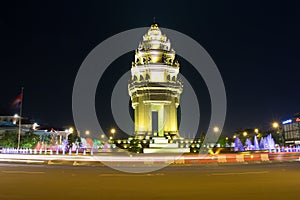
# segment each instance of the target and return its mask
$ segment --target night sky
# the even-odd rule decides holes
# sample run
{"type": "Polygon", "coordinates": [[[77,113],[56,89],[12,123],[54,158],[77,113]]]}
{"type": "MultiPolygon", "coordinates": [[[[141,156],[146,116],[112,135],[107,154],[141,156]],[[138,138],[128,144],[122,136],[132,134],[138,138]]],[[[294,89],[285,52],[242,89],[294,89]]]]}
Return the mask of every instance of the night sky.
{"type": "MultiPolygon", "coordinates": [[[[202,45],[212,57],[219,69],[223,78],[227,92],[228,108],[224,132],[229,135],[236,129],[258,127],[268,129],[272,120],[280,120],[300,111],[299,105],[300,95],[299,91],[300,63],[299,55],[300,39],[300,6],[286,1],[225,1],[211,1],[192,3],[185,1],[122,1],[118,2],[108,1],[44,1],[15,2],[10,4],[1,3],[0,22],[0,58],[1,74],[0,82],[1,86],[0,105],[2,114],[15,111],[9,110],[9,103],[19,94],[21,86],[24,86],[24,115],[34,118],[38,123],[47,123],[57,127],[73,125],[72,110],[72,92],[74,80],[80,65],[91,50],[105,39],[119,32],[138,27],[150,26],[155,16],[157,22],[160,26],[176,30],[190,36],[202,45]]],[[[98,88],[96,100],[97,112],[110,115],[107,110],[110,95],[113,84],[122,74],[129,70],[134,56],[133,52],[121,57],[109,67],[98,88]],[[102,94],[106,94],[109,98],[98,98],[102,94]],[[103,89],[103,83],[109,87],[103,89]]],[[[181,71],[194,85],[201,100],[201,117],[209,115],[209,97],[201,76],[194,75],[191,67],[184,67],[189,64],[182,58],[178,58],[181,64],[181,71]]],[[[104,123],[106,128],[114,126],[114,122],[108,117],[104,123]]],[[[207,125],[205,119],[200,128],[202,131],[207,125]]]]}

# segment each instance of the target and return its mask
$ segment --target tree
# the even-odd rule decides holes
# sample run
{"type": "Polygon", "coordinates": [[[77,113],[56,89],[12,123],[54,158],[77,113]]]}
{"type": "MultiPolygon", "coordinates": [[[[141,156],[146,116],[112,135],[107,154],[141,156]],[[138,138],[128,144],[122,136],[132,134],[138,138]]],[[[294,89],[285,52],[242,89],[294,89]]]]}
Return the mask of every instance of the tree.
{"type": "Polygon", "coordinates": [[[81,145],[81,138],[80,138],[78,133],[76,132],[73,133],[69,135],[68,136],[68,149],[72,148],[72,145],[75,144],[78,146],[76,147],[80,147],[81,145]]]}
{"type": "Polygon", "coordinates": [[[13,148],[17,147],[18,139],[18,135],[16,131],[5,131],[3,134],[3,135],[0,141],[0,146],[6,148],[13,148]]]}
{"type": "Polygon", "coordinates": [[[43,144],[49,145],[51,142],[51,135],[45,132],[45,133],[40,136],[40,141],[44,143],[43,144]]]}
{"type": "Polygon", "coordinates": [[[206,134],[207,133],[201,132],[200,135],[200,139],[201,143],[204,141],[206,134]]]}
{"type": "Polygon", "coordinates": [[[223,136],[219,138],[217,143],[219,143],[221,147],[226,147],[226,137],[223,136]]]}
{"type": "Polygon", "coordinates": [[[40,136],[33,133],[35,132],[31,131],[28,131],[30,132],[27,132],[23,135],[21,135],[20,143],[20,147],[23,148],[32,148],[36,147],[37,143],[39,142],[40,136]]]}
{"type": "MultiPolygon", "coordinates": [[[[16,148],[18,144],[18,133],[15,131],[5,131],[3,134],[2,138],[0,140],[0,146],[6,148],[16,148]]],[[[24,134],[21,134],[20,141],[20,148],[34,148],[37,144],[39,140],[39,135],[34,134],[33,131],[29,131],[24,134]]]]}
{"type": "Polygon", "coordinates": [[[132,139],[134,140],[131,140],[129,145],[129,149],[128,149],[130,152],[141,153],[143,152],[143,147],[141,143],[141,140],[137,139],[132,139]]]}

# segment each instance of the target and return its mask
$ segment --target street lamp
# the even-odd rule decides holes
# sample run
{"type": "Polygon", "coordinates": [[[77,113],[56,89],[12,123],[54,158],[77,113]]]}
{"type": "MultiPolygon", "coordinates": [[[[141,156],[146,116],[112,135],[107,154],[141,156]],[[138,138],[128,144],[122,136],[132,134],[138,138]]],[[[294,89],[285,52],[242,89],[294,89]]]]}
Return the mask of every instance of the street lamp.
{"type": "Polygon", "coordinates": [[[90,133],[89,129],[88,131],[87,129],[85,132],[85,136],[86,134],[88,136],[90,133]]]}
{"type": "Polygon", "coordinates": [[[278,128],[279,127],[279,123],[277,122],[273,122],[272,125],[273,128],[278,128]]]}
{"type": "Polygon", "coordinates": [[[113,136],[114,137],[115,132],[116,134],[116,129],[114,128],[113,127],[110,131],[110,132],[113,136]]]}
{"type": "Polygon", "coordinates": [[[243,133],[244,138],[245,137],[249,134],[245,131],[243,133]]]}
{"type": "Polygon", "coordinates": [[[279,133],[279,123],[277,122],[273,122],[272,125],[273,128],[276,129],[276,133],[279,133]]]}
{"type": "Polygon", "coordinates": [[[215,126],[213,129],[214,132],[217,133],[220,131],[219,127],[215,126]]]}
{"type": "Polygon", "coordinates": [[[254,131],[257,135],[259,133],[259,129],[257,128],[255,128],[254,131]]]}
{"type": "Polygon", "coordinates": [[[35,130],[36,130],[36,129],[39,125],[36,123],[35,122],[32,126],[32,129],[35,130]]]}

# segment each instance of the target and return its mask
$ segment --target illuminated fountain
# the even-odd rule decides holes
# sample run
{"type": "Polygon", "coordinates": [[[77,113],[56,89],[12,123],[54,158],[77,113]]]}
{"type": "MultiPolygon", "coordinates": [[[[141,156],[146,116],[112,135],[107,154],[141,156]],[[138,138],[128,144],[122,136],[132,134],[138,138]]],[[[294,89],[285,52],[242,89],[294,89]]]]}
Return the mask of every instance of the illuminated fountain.
{"type": "Polygon", "coordinates": [[[256,134],[254,137],[254,150],[260,150],[259,145],[256,134]]]}
{"type": "Polygon", "coordinates": [[[273,139],[271,134],[270,133],[267,137],[263,138],[261,138],[260,144],[260,148],[264,150],[268,150],[270,151],[276,149],[275,147],[275,143],[274,139],[273,139]]]}
{"type": "Polygon", "coordinates": [[[241,141],[238,137],[236,137],[234,143],[235,144],[234,149],[235,153],[237,151],[244,151],[245,150],[243,145],[241,141]]]}
{"type": "MultiPolygon", "coordinates": [[[[235,153],[236,151],[255,150],[263,150],[276,151],[275,142],[270,133],[268,136],[264,138],[262,137],[260,140],[260,142],[258,142],[257,136],[254,136],[253,143],[252,145],[252,141],[248,138],[249,139],[246,139],[244,146],[241,141],[238,137],[235,138],[234,145],[235,143],[234,149],[235,153]]],[[[300,151],[300,147],[295,147],[295,152],[298,151],[300,151]]],[[[281,151],[279,150],[278,150],[279,153],[281,151]]],[[[292,150],[287,150],[290,151],[292,150]]],[[[280,149],[280,147],[278,148],[280,149]]]]}
{"type": "Polygon", "coordinates": [[[251,140],[250,139],[246,139],[245,144],[247,150],[253,150],[253,146],[251,140]]]}

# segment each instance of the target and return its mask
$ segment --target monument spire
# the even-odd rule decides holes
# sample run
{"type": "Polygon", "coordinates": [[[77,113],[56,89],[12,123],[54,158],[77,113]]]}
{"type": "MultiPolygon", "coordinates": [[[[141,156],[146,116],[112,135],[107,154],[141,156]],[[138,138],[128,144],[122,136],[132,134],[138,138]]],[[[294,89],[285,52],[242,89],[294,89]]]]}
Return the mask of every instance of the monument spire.
{"type": "MultiPolygon", "coordinates": [[[[170,40],[161,31],[157,24],[152,24],[148,31],[144,36],[135,54],[135,60],[132,64],[131,73],[132,79],[128,86],[129,95],[131,96],[132,104],[134,110],[135,131],[136,137],[141,138],[151,135],[161,137],[178,137],[177,107],[179,106],[180,98],[183,88],[182,82],[177,77],[179,70],[179,65],[175,58],[175,52],[171,47],[170,40]]],[[[155,23],[155,17],[153,19],[155,23]]]]}

